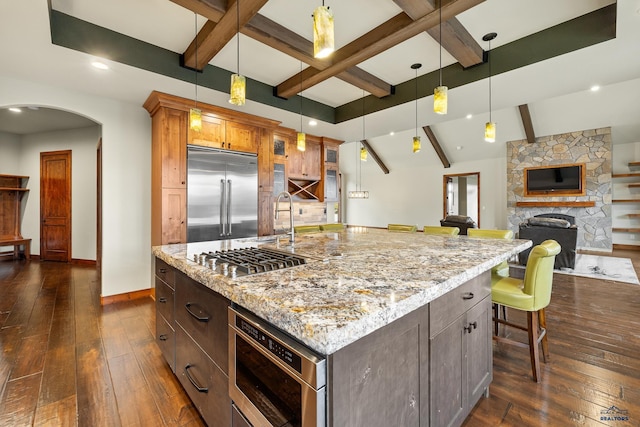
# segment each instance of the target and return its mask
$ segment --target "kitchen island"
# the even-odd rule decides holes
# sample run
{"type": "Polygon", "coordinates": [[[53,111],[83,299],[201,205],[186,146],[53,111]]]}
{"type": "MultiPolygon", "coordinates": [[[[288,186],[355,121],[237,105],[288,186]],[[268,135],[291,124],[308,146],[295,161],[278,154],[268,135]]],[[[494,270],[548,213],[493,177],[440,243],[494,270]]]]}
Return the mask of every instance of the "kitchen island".
{"type": "MultiPolygon", "coordinates": [[[[295,244],[272,237],[154,247],[153,252],[160,264],[173,269],[234,305],[240,306],[301,342],[327,360],[327,393],[326,424],[330,426],[387,425],[459,425],[491,381],[490,268],[530,247],[531,241],[480,239],[423,235],[419,233],[396,233],[377,229],[349,228],[342,232],[315,233],[296,236],[295,244]],[[212,270],[194,261],[194,257],[204,252],[235,249],[247,247],[273,249],[303,256],[307,264],[282,270],[246,276],[231,277],[212,270]]],[[[228,376],[228,360],[220,358],[216,365],[228,376]]],[[[176,374],[180,377],[180,363],[175,363],[176,374]]],[[[180,297],[175,295],[175,306],[178,311],[180,297]]],[[[182,333],[177,325],[175,335],[182,333]]]]}

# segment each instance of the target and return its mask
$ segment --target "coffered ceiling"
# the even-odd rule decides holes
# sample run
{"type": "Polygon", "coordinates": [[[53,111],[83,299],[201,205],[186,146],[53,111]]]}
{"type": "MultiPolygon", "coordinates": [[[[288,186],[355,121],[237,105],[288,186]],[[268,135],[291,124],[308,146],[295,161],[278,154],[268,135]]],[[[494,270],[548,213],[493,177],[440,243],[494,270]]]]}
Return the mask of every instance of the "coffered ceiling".
{"type": "MultiPolygon", "coordinates": [[[[66,60],[66,68],[55,64],[51,70],[70,69],[67,76],[42,75],[26,61],[23,74],[19,74],[20,62],[7,66],[5,72],[78,89],[141,104],[151,90],[159,90],[194,99],[196,74],[199,100],[281,120],[286,127],[300,127],[300,109],[306,119],[317,118],[319,126],[305,131],[347,140],[362,139],[361,112],[367,113],[366,138],[376,138],[392,132],[415,132],[415,109],[419,110],[417,127],[430,126],[449,152],[466,136],[452,137],[449,128],[460,128],[467,113],[485,120],[488,109],[487,69],[482,53],[490,47],[481,37],[490,31],[499,33],[491,45],[494,63],[493,112],[510,109],[504,120],[513,121],[500,129],[518,128],[517,132],[501,133],[500,142],[525,136],[517,111],[519,105],[530,104],[534,130],[546,128],[537,120],[544,115],[535,104],[588,89],[592,84],[615,84],[640,78],[636,60],[623,51],[637,42],[638,29],[638,0],[571,0],[446,0],[439,11],[437,0],[375,0],[325,1],[335,16],[336,53],[324,61],[312,58],[312,12],[322,2],[311,0],[168,0],[50,0],[51,12],[37,10],[33,20],[51,27],[49,41],[44,31],[25,31],[26,46],[50,44],[45,49],[66,60]],[[84,82],[72,68],[75,63],[101,58],[111,66],[109,81],[101,89],[89,75],[84,82]],[[239,61],[239,72],[248,78],[247,105],[238,108],[227,104],[229,75],[236,71],[239,61]],[[450,86],[449,115],[437,116],[431,110],[433,88],[436,84],[441,61],[443,69],[443,84],[450,86]],[[600,46],[615,42],[618,51],[609,69],[593,57],[591,65],[585,61],[585,50],[607,51],[600,46]],[[416,81],[411,64],[422,63],[416,81]],[[440,11],[442,15],[442,51],[439,42],[440,11]],[[418,100],[415,104],[414,83],[418,82],[418,100]],[[619,56],[630,56],[625,68],[619,56]],[[609,14],[598,12],[613,4],[609,14]],[[203,70],[200,74],[180,64],[203,70]]],[[[2,6],[2,25],[19,28],[6,13],[25,13],[22,8],[45,8],[46,0],[25,0],[24,5],[2,6]]],[[[13,54],[17,49],[2,41],[0,53],[13,54]]]]}

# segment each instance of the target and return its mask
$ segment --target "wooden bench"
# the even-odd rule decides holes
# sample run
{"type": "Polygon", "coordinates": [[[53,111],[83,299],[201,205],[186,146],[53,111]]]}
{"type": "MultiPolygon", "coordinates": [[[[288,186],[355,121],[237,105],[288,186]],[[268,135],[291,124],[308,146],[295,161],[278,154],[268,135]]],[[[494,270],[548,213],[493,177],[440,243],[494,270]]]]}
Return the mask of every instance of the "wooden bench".
{"type": "Polygon", "coordinates": [[[19,239],[8,239],[0,240],[0,247],[7,246],[13,246],[14,248],[13,255],[14,259],[19,259],[20,252],[19,251],[20,246],[25,247],[23,252],[26,260],[30,260],[30,249],[31,239],[25,239],[21,238],[19,239]]]}

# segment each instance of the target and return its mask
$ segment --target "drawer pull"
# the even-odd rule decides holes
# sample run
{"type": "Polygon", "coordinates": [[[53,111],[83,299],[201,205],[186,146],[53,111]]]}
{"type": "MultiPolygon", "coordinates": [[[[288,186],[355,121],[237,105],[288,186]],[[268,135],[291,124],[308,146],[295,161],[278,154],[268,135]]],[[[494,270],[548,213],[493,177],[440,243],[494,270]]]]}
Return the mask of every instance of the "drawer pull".
{"type": "Polygon", "coordinates": [[[473,332],[472,331],[472,330],[477,329],[477,322],[471,322],[473,323],[469,323],[468,326],[464,327],[465,331],[469,333],[473,332]]]}
{"type": "Polygon", "coordinates": [[[465,300],[470,300],[474,298],[474,294],[471,292],[467,292],[462,295],[462,299],[465,300]]]}
{"type": "Polygon", "coordinates": [[[167,298],[165,297],[160,297],[158,300],[159,303],[165,303],[167,302],[167,298]]]}
{"type": "Polygon", "coordinates": [[[167,272],[166,268],[161,268],[160,267],[159,272],[163,274],[167,272]]]}
{"type": "MultiPolygon", "coordinates": [[[[202,316],[197,314],[191,310],[191,306],[197,306],[197,304],[189,302],[185,306],[186,309],[189,314],[197,320],[201,322],[207,322],[209,321],[209,317],[208,315],[202,316]]],[[[202,310],[198,310],[201,311],[202,313],[202,310]]]]}
{"type": "Polygon", "coordinates": [[[159,340],[162,341],[167,341],[167,339],[168,339],[166,334],[163,334],[159,335],[159,340]]]}
{"type": "Polygon", "coordinates": [[[188,370],[194,366],[190,364],[187,364],[184,369],[184,372],[188,379],[191,383],[197,390],[199,392],[203,393],[207,393],[208,391],[208,387],[203,387],[199,385],[191,375],[188,370]]]}

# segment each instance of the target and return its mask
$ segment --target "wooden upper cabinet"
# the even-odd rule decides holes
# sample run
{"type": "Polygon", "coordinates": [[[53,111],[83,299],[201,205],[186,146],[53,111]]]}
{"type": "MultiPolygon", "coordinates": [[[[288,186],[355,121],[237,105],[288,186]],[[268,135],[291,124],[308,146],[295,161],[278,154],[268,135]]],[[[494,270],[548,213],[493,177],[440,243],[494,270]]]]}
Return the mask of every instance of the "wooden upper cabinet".
{"type": "Polygon", "coordinates": [[[317,142],[310,140],[309,135],[307,135],[306,147],[304,152],[297,150],[297,143],[295,139],[290,139],[287,148],[287,173],[289,178],[309,180],[319,180],[321,177],[321,145],[317,142]]]}
{"type": "Polygon", "coordinates": [[[188,143],[190,144],[215,148],[223,148],[223,144],[225,141],[225,120],[210,115],[202,114],[202,127],[201,131],[195,131],[188,127],[188,143]]]}
{"type": "Polygon", "coordinates": [[[230,121],[226,121],[226,145],[224,148],[235,151],[240,151],[244,152],[257,153],[259,143],[260,131],[257,127],[245,124],[230,121]]]}
{"type": "Polygon", "coordinates": [[[160,166],[162,171],[161,186],[164,188],[186,188],[186,152],[186,133],[182,130],[186,128],[188,120],[188,113],[182,111],[171,109],[164,109],[159,124],[162,128],[160,140],[156,142],[160,145],[160,166]]]}

